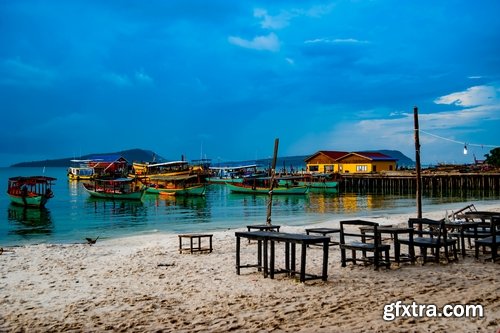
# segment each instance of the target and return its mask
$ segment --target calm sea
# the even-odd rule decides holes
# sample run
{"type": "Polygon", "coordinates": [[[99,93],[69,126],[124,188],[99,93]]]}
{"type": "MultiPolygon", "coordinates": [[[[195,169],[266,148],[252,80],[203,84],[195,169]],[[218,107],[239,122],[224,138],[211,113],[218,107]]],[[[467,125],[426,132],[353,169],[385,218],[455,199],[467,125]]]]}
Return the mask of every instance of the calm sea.
{"type": "MultiPolygon", "coordinates": [[[[82,242],[87,237],[113,238],[122,236],[164,232],[177,233],[214,231],[245,227],[250,224],[261,224],[266,222],[267,196],[256,196],[230,193],[224,185],[211,185],[205,197],[164,197],[149,195],[141,202],[99,200],[90,198],[79,182],[69,181],[66,176],[66,168],[0,168],[0,178],[6,192],[8,178],[15,176],[46,175],[57,178],[53,191],[55,195],[48,203],[45,209],[26,209],[12,205],[6,193],[0,197],[0,246],[6,246],[42,243],[65,243],[82,242]]],[[[337,193],[330,194],[311,193],[303,196],[273,196],[272,223],[291,226],[307,226],[334,219],[339,220],[344,218],[386,216],[392,214],[416,212],[414,195],[337,193]]],[[[458,209],[471,202],[480,206],[481,202],[490,202],[500,197],[461,196],[431,197],[423,197],[423,209],[442,209],[444,214],[445,210],[458,209]]]]}

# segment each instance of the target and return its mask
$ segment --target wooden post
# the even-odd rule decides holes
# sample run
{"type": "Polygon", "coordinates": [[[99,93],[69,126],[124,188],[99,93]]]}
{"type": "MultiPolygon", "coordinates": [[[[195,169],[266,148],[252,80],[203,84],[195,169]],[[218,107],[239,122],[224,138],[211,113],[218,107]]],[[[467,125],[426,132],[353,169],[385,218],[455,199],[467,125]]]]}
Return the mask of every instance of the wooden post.
{"type": "Polygon", "coordinates": [[[419,132],[418,113],[418,109],[415,105],[414,110],[414,130],[415,144],[416,176],[416,196],[417,214],[417,218],[422,218],[422,200],[421,187],[422,183],[421,178],[421,170],[420,153],[419,132]]]}
{"type": "Polygon", "coordinates": [[[271,169],[269,193],[269,195],[267,207],[267,214],[266,223],[267,225],[271,225],[271,218],[272,202],[272,198],[275,176],[275,172],[277,159],[279,140],[278,138],[275,139],[274,152],[273,159],[271,169]]]}

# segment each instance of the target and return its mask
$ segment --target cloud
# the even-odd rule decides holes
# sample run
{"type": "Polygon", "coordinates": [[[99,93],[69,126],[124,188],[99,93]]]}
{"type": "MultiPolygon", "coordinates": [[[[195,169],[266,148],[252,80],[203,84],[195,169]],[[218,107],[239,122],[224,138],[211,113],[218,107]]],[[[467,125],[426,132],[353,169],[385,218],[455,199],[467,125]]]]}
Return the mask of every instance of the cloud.
{"type": "Polygon", "coordinates": [[[275,52],[279,51],[280,47],[280,43],[278,38],[275,33],[271,33],[266,36],[258,36],[251,40],[246,40],[242,38],[230,36],[228,39],[229,43],[245,48],[253,49],[263,51],[268,51],[275,52]]]}
{"type": "Polygon", "coordinates": [[[268,14],[267,10],[258,8],[254,10],[254,17],[258,18],[262,18],[261,25],[262,29],[281,29],[289,25],[289,21],[295,16],[289,12],[283,10],[278,16],[272,16],[268,14]]]}
{"type": "Polygon", "coordinates": [[[34,65],[23,61],[17,58],[7,59],[0,62],[0,84],[9,85],[17,85],[40,86],[48,86],[52,85],[56,77],[55,73],[51,70],[34,65]]]}
{"type": "Polygon", "coordinates": [[[328,38],[315,38],[317,39],[313,39],[304,41],[304,44],[353,44],[351,45],[358,44],[365,44],[370,43],[367,41],[362,41],[357,39],[351,38],[342,39],[338,38],[334,39],[328,38]]]}
{"type": "Polygon", "coordinates": [[[123,74],[111,73],[113,72],[103,74],[102,79],[116,86],[121,87],[129,87],[139,85],[139,84],[144,85],[151,85],[155,82],[152,78],[141,69],[141,70],[135,72],[131,78],[129,75],[123,74]]]}
{"type": "Polygon", "coordinates": [[[454,93],[437,98],[434,102],[437,104],[451,104],[465,107],[487,105],[500,104],[500,100],[499,96],[500,88],[495,86],[482,85],[484,86],[477,86],[471,87],[464,91],[454,93]]]}
{"type": "Polygon", "coordinates": [[[148,75],[141,69],[141,70],[136,72],[135,75],[135,80],[140,83],[143,84],[153,84],[153,79],[148,75]]]}
{"type": "Polygon", "coordinates": [[[132,84],[128,76],[126,75],[122,75],[114,73],[105,73],[107,74],[103,74],[102,78],[106,81],[107,81],[117,86],[122,87],[131,86],[132,84]]]}

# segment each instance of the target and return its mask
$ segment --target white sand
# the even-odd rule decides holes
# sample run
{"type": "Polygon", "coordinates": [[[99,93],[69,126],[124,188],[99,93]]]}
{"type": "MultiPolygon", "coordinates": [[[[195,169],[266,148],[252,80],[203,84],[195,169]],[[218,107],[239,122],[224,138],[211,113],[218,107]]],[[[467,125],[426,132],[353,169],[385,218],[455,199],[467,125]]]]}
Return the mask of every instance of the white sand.
{"type": "MultiPolygon", "coordinates": [[[[476,261],[471,254],[457,263],[414,265],[406,264],[376,271],[370,266],[357,265],[341,268],[339,247],[331,247],[327,282],[317,280],[300,283],[294,279],[280,274],[273,280],[264,277],[253,268],[243,269],[241,276],[235,275],[235,230],[214,233],[214,252],[210,254],[178,254],[178,235],[162,234],[107,240],[99,239],[95,245],[82,244],[60,245],[36,245],[8,248],[0,257],[0,331],[17,332],[102,332],[224,332],[228,331],[259,332],[362,332],[496,332],[500,327],[500,263],[476,261]],[[420,304],[480,304],[484,306],[485,318],[398,318],[388,323],[382,319],[384,305],[399,300],[409,305],[413,300],[420,304]]],[[[321,269],[321,248],[311,247],[308,251],[308,272],[319,273],[321,269]]],[[[390,215],[371,220],[382,224],[405,225],[410,215],[390,215]]],[[[242,262],[256,261],[256,245],[242,240],[242,262]]],[[[482,210],[500,211],[500,204],[496,201],[493,205],[477,207],[482,210]]],[[[441,218],[445,212],[437,211],[423,214],[425,218],[441,218]]],[[[283,227],[282,231],[304,233],[304,227],[283,227]]],[[[333,220],[317,226],[338,227],[338,220],[333,220]]],[[[276,257],[278,267],[282,260],[279,250],[276,257]]]]}

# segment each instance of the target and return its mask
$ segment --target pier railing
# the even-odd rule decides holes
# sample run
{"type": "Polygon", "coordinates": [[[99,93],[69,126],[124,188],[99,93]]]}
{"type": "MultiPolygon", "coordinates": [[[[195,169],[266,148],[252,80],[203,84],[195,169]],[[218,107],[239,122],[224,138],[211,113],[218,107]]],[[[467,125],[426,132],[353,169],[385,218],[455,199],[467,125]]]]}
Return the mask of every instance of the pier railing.
{"type": "MultiPolygon", "coordinates": [[[[500,195],[500,173],[444,173],[422,173],[421,177],[422,181],[422,190],[424,194],[429,195],[471,193],[476,193],[488,196],[500,195]]],[[[411,172],[404,171],[400,172],[363,174],[341,174],[342,179],[339,186],[339,190],[345,192],[380,193],[393,193],[398,194],[415,193],[416,187],[416,175],[411,172]]]]}

